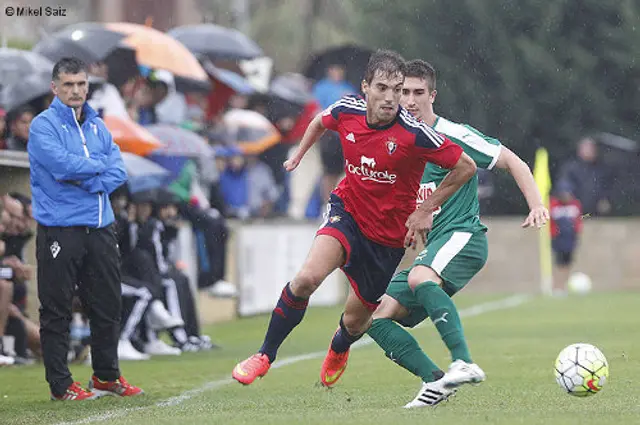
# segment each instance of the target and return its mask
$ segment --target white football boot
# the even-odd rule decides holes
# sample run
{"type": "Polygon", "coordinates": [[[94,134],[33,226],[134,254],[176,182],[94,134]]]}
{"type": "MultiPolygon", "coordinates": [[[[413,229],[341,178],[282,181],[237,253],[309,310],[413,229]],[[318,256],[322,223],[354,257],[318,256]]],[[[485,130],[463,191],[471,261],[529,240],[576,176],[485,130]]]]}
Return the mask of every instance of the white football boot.
{"type": "Polygon", "coordinates": [[[444,377],[439,380],[432,382],[424,383],[414,400],[404,406],[405,409],[427,407],[434,407],[440,403],[447,400],[456,393],[457,390],[453,388],[449,388],[445,387],[444,377]]]}
{"type": "Polygon", "coordinates": [[[455,360],[450,366],[448,371],[442,379],[444,382],[444,386],[448,388],[456,388],[464,384],[478,384],[482,382],[486,379],[486,374],[476,363],[467,363],[462,360],[455,360]]]}

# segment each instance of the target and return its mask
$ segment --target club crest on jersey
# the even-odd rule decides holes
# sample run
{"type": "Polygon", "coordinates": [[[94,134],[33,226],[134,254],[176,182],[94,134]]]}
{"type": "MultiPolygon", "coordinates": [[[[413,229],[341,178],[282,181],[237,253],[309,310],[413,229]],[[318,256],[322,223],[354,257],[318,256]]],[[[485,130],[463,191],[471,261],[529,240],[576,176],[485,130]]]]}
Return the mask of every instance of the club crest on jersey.
{"type": "Polygon", "coordinates": [[[391,139],[390,137],[386,143],[387,151],[389,155],[393,154],[396,151],[397,147],[396,139],[392,137],[391,139]]]}
{"type": "Polygon", "coordinates": [[[329,218],[330,223],[335,223],[340,221],[341,220],[341,216],[337,215],[334,215],[329,218]]]}

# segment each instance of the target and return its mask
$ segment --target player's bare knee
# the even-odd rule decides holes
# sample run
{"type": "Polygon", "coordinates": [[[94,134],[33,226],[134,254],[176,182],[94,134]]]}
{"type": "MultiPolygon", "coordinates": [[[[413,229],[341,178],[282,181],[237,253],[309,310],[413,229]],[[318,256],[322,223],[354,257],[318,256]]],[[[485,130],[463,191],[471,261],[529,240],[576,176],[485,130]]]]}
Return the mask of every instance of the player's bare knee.
{"type": "Polygon", "coordinates": [[[347,331],[351,335],[359,335],[367,331],[371,324],[371,315],[366,315],[356,314],[345,312],[343,315],[342,320],[343,324],[347,331]]]}
{"type": "Polygon", "coordinates": [[[442,284],[442,280],[434,270],[426,266],[419,265],[414,267],[409,274],[408,279],[408,283],[411,289],[415,289],[419,285],[425,282],[430,281],[440,285],[442,284]]]}
{"type": "Polygon", "coordinates": [[[382,298],[380,304],[376,310],[373,315],[372,320],[381,319],[385,319],[400,320],[408,315],[408,310],[404,307],[395,299],[385,294],[382,298]]]}
{"type": "Polygon", "coordinates": [[[291,282],[290,288],[295,296],[308,298],[318,289],[325,277],[320,273],[307,269],[302,269],[291,282]]]}

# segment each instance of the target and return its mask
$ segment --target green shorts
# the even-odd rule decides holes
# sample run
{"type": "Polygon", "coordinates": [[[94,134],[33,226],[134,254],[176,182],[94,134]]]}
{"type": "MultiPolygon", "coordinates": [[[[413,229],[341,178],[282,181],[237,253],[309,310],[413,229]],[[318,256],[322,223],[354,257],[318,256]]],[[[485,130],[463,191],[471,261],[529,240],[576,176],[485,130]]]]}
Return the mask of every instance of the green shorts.
{"type": "MultiPolygon", "coordinates": [[[[473,233],[456,231],[444,234],[436,239],[429,241],[425,249],[418,254],[412,266],[423,265],[432,268],[443,280],[443,289],[450,297],[460,291],[485,265],[488,254],[488,246],[485,232],[481,231],[473,233]]],[[[385,293],[395,299],[409,311],[409,315],[398,322],[404,326],[413,327],[425,320],[428,316],[427,312],[416,299],[408,283],[410,268],[398,273],[393,277],[385,293]]]]}

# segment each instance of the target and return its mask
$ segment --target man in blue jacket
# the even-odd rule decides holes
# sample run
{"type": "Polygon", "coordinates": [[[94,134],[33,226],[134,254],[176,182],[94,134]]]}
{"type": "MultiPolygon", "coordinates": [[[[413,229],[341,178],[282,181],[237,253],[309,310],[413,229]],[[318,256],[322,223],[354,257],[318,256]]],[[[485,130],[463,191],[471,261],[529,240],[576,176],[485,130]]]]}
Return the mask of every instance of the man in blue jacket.
{"type": "Polygon", "coordinates": [[[88,87],[87,66],[76,58],[63,58],[54,66],[51,87],[56,97],[48,109],[39,114],[31,123],[28,145],[34,218],[38,223],[36,247],[38,291],[40,302],[40,332],[46,376],[53,400],[79,400],[92,399],[109,394],[128,396],[142,394],[141,389],[131,385],[120,375],[117,352],[121,313],[120,259],[113,223],[114,217],[108,195],[127,181],[127,177],[119,149],[100,117],[86,102],[88,87]],[[72,302],[76,286],[90,321],[92,363],[94,372],[87,391],[73,380],[67,365],[72,302]]]}

